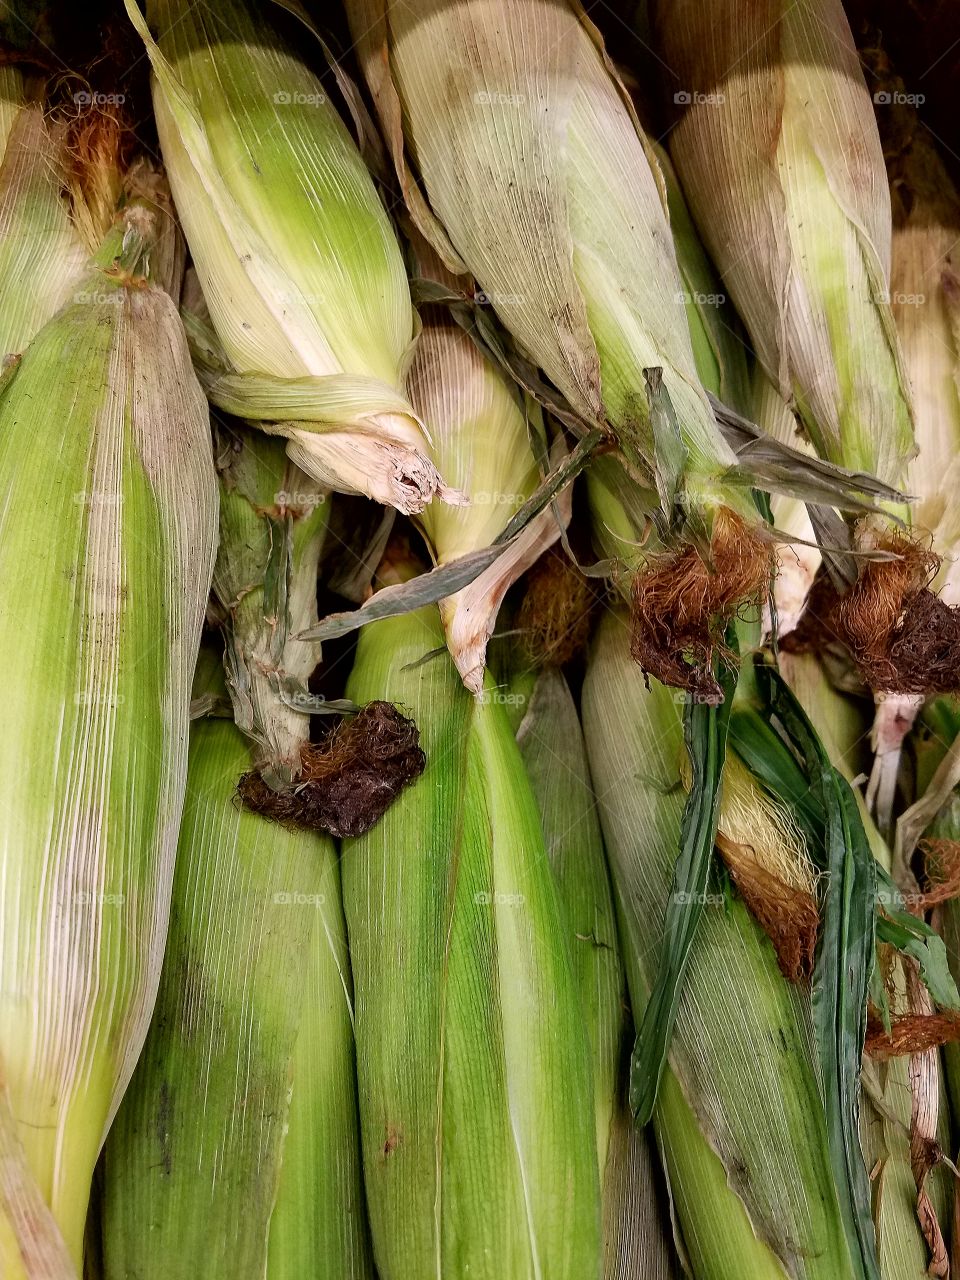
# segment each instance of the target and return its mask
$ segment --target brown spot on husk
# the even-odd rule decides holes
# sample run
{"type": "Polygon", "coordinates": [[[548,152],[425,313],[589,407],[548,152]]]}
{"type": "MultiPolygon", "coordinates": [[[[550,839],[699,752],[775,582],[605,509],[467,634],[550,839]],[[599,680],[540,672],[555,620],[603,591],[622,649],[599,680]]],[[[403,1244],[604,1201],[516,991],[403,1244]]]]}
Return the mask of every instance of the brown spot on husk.
{"type": "Polygon", "coordinates": [[[520,640],[529,659],[536,666],[564,667],[585,650],[590,638],[593,609],[597,602],[597,596],[590,582],[578,570],[565,553],[552,547],[532,568],[526,577],[526,590],[518,614],[517,625],[522,634],[520,640]]]}
{"type": "Polygon", "coordinates": [[[426,763],[416,724],[387,702],[374,700],[354,716],[347,718],[320,743],[306,745],[301,754],[301,771],[295,783],[280,792],[270,788],[256,769],[241,776],[237,790],[243,802],[252,810],[274,820],[344,838],[360,836],[376,824],[402,790],[422,773],[426,763]]]}
{"type": "Polygon", "coordinates": [[[805,612],[797,628],[781,642],[785,652],[819,651],[824,645],[839,641],[850,651],[868,685],[875,691],[920,694],[946,693],[960,688],[960,609],[947,605],[929,588],[940,566],[939,557],[920,541],[901,532],[890,532],[875,541],[876,549],[894,553],[895,559],[865,562],[858,579],[845,595],[839,596],[825,574],[818,576],[805,612]]]}
{"type": "Polygon", "coordinates": [[[933,1014],[906,1014],[891,1018],[891,1031],[887,1032],[880,1017],[872,1012],[869,1017],[865,1047],[867,1052],[877,1060],[884,1060],[918,1053],[960,1040],[960,1014],[949,1012],[933,1014]]]}
{"type": "Polygon", "coordinates": [[[713,653],[722,647],[722,636],[727,623],[745,608],[759,608],[768,594],[773,564],[771,546],[730,509],[721,508],[715,519],[711,548],[712,565],[707,564],[697,549],[689,544],[679,552],[657,557],[635,578],[633,594],[631,654],[644,671],[668,685],[679,687],[714,705],[723,700],[720,687],[712,672],[713,653]]]}
{"type": "Polygon", "coordinates": [[[402,1134],[392,1127],[388,1129],[386,1139],[381,1150],[382,1159],[386,1160],[389,1155],[401,1145],[402,1139],[402,1134]]]}
{"type": "Polygon", "coordinates": [[[812,974],[819,918],[816,902],[812,895],[785,883],[744,851],[739,844],[718,832],[716,846],[745,904],[773,944],[781,971],[788,980],[797,983],[808,980],[812,974]]]}

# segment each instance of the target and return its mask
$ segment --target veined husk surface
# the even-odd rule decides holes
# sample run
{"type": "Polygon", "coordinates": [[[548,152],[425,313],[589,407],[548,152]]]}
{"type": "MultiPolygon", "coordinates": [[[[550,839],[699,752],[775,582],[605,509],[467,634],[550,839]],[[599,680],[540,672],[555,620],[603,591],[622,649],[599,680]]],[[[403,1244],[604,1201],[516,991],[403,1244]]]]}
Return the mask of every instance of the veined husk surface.
{"type": "MultiPolygon", "coordinates": [[[[217,503],[207,407],[191,367],[180,320],[170,296],[117,265],[88,274],[90,301],[69,305],[38,333],[0,399],[0,470],[5,495],[0,523],[0,570],[5,586],[0,617],[7,727],[0,750],[0,910],[7,923],[0,939],[0,1053],[18,1135],[42,1195],[50,1206],[78,1266],[93,1165],[143,1044],[159,980],[185,777],[190,687],[215,554],[217,503]]],[[[109,263],[137,240],[137,209],[102,258],[109,263]]]]}
{"type": "Polygon", "coordinates": [[[659,49],[688,98],[670,135],[670,153],[700,233],[747,328],[761,366],[784,400],[796,407],[817,453],[834,463],[870,473],[891,484],[902,485],[914,446],[909,391],[890,306],[891,212],[883,156],[872,103],[840,0],[765,0],[757,5],[728,0],[706,6],[697,0],[659,0],[655,8],[659,49]]]}
{"type": "Polygon", "coordinates": [[[421,509],[443,486],[430,458],[427,440],[404,392],[404,376],[416,325],[400,246],[361,155],[320,79],[251,0],[234,0],[201,9],[182,0],[152,0],[146,9],[155,40],[134,0],[126,0],[127,12],[144,39],[153,69],[154,106],[164,161],[212,321],[228,367],[205,375],[207,394],[230,411],[254,419],[286,437],[291,458],[323,484],[366,495],[407,512],[421,509]]]}
{"type": "MultiPolygon", "coordinates": [[[[424,326],[410,368],[409,385],[413,405],[430,432],[437,469],[458,489],[470,495],[469,505],[430,504],[418,519],[440,566],[493,544],[538,485],[539,473],[533,452],[528,414],[537,408],[525,405],[518,391],[444,308],[432,306],[423,309],[424,326]]],[[[482,690],[488,642],[504,597],[512,584],[560,535],[559,511],[569,521],[569,493],[530,522],[504,553],[468,587],[441,602],[440,610],[450,651],[467,688],[478,695],[482,690]]],[[[454,289],[469,283],[450,274],[433,251],[418,237],[414,244],[418,274],[454,289]]]]}
{"type": "Polygon", "coordinates": [[[522,700],[522,716],[516,736],[538,806],[547,851],[559,889],[591,1052],[602,1207],[603,1276],[611,1280],[642,1274],[646,1280],[667,1280],[678,1273],[659,1162],[650,1133],[634,1125],[627,1102],[626,1055],[631,1028],[613,897],[579,718],[567,681],[560,670],[551,667],[512,680],[509,694],[522,700]]]}
{"type": "Polygon", "coordinates": [[[236,779],[250,764],[249,744],[229,719],[204,719],[192,728],[186,804],[179,842],[170,931],[156,1013],[136,1072],[108,1140],[105,1157],[104,1280],[153,1273],[189,1280],[201,1269],[209,1278],[254,1275],[276,1280],[321,1276],[365,1280],[372,1275],[361,1178],[350,981],[338,862],[331,839],[276,824],[236,804],[236,779]]]}
{"type": "MultiPolygon", "coordinates": [[[[855,1275],[846,1244],[831,1168],[807,994],[782,977],[772,946],[737,895],[724,907],[721,896],[705,907],[688,965],[670,1056],[653,1119],[693,1275],[723,1280],[732,1275],[835,1278],[855,1275]]],[[[590,660],[583,696],[584,730],[619,910],[628,983],[636,1016],[641,1016],[654,977],[663,910],[669,894],[686,794],[681,781],[682,719],[675,692],[651,680],[649,690],[631,661],[623,637],[625,623],[611,613],[601,624],[590,660]]]]}
{"type": "Polygon", "coordinates": [[[5,303],[0,312],[0,357],[22,352],[39,328],[74,296],[87,272],[88,253],[70,215],[70,204],[64,193],[67,182],[64,127],[50,126],[31,79],[13,64],[0,67],[0,288],[5,303]]]}
{"type": "Polygon", "coordinates": [[[675,479],[682,514],[702,526],[718,502],[727,503],[751,523],[756,517],[746,492],[723,481],[735,457],[722,439],[696,372],[661,174],[626,95],[603,53],[598,33],[577,4],[532,0],[350,0],[346,7],[361,59],[413,217],[453,270],[470,270],[515,339],[586,420],[610,422],[632,460],[649,476],[662,472],[667,490],[675,479]],[[659,367],[678,421],[680,464],[667,458],[663,440],[655,441],[642,371],[659,367]]]}
{"type": "Polygon", "coordinates": [[[426,1274],[581,1280],[600,1271],[600,1220],[595,1107],[587,1036],[561,906],[545,851],[537,810],[504,706],[497,701],[490,677],[480,698],[468,693],[447,653],[421,660],[443,642],[438,610],[425,609],[363,628],[347,693],[359,702],[387,697],[417,721],[427,769],[366,836],[344,843],[343,892],[354,977],[360,1106],[366,1184],[377,1271],[383,1280],[418,1280],[426,1274]]]}

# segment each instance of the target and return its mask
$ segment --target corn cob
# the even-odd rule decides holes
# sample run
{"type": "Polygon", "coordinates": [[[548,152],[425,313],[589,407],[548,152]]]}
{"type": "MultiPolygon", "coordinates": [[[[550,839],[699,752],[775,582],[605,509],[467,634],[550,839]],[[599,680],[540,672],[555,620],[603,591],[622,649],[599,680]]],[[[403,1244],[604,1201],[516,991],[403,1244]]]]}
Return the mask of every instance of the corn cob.
{"type": "Polygon", "coordinates": [[[674,1274],[674,1259],[649,1137],[633,1125],[627,1102],[624,1066],[629,1021],[613,900],[579,721],[566,680],[560,671],[550,667],[510,682],[511,695],[520,699],[525,712],[517,730],[517,739],[538,805],[547,851],[559,887],[589,1039],[593,1067],[598,1159],[601,1183],[604,1277],[636,1274],[654,1280],[674,1274]]]}
{"type": "Polygon", "coordinates": [[[163,157],[226,367],[203,370],[208,394],[224,407],[287,437],[291,459],[325,485],[364,494],[408,512],[420,510],[443,486],[429,457],[427,439],[405,395],[402,382],[416,327],[401,250],[363,161],[323,84],[250,0],[234,0],[203,10],[182,0],[151,0],[147,14],[158,35],[154,41],[135,0],[124,0],[129,16],[145,41],[153,72],[154,104],[163,157]]]}
{"type": "MultiPolygon", "coordinates": [[[[20,1143],[78,1267],[93,1164],[143,1044],[159,978],[185,775],[190,683],[213,565],[217,503],[206,405],[191,369],[183,332],[172,300],[141,275],[152,216],[134,203],[88,276],[85,293],[93,300],[71,304],[39,331],[0,400],[0,469],[6,493],[0,569],[7,587],[0,614],[9,727],[2,744],[2,850],[0,909],[8,923],[0,948],[0,1050],[20,1143]],[[25,531],[31,555],[23,556],[17,530],[25,531]]],[[[20,1274],[9,1257],[5,1274],[20,1274]]]]}
{"type": "MultiPolygon", "coordinates": [[[[653,1117],[693,1275],[700,1277],[740,1275],[840,1277],[857,1274],[850,1258],[832,1174],[806,998],[780,975],[773,951],[739,898],[733,897],[723,910],[706,909],[691,953],[670,1060],[653,1117]]],[[[671,691],[654,682],[648,690],[622,650],[622,622],[610,615],[601,626],[588,670],[583,699],[584,730],[614,882],[623,913],[624,956],[633,1009],[643,1011],[653,974],[660,914],[669,890],[683,807],[681,718],[671,691]]],[[[765,839],[758,809],[755,841],[762,848],[765,839]]],[[[783,838],[766,826],[773,843],[783,838]]]]}
{"type": "Polygon", "coordinates": [[[236,777],[249,766],[249,744],[228,719],[199,720],[192,730],[186,803],[179,844],[170,931],[156,1014],[138,1067],[107,1144],[104,1234],[104,1280],[132,1275],[178,1277],[255,1275],[277,1279],[329,1275],[354,1280],[372,1276],[361,1183],[349,970],[336,854],[330,839],[283,827],[236,805],[236,777]]]}
{"type": "Polygon", "coordinates": [[[599,1203],[595,1113],[586,1034],[558,899],[547,861],[535,805],[506,714],[487,684],[480,699],[468,695],[446,653],[421,662],[443,639],[437,610],[426,609],[364,628],[347,692],[358,701],[385,696],[409,709],[419,725],[428,760],[427,771],[368,835],[344,845],[343,890],[355,984],[360,1108],[365,1172],[376,1267],[382,1280],[439,1275],[577,1278],[599,1274],[599,1203]]]}
{"type": "MultiPolygon", "coordinates": [[[[726,473],[735,463],[698,380],[659,169],[624,92],[601,50],[599,35],[576,4],[518,0],[438,4],[430,0],[349,0],[346,9],[412,215],[452,270],[470,270],[519,345],[547,374],[583,420],[611,427],[661,521],[668,548],[698,546],[706,557],[736,543],[741,576],[735,584],[713,565],[714,614],[728,614],[765,588],[768,556],[757,540],[758,515],[746,488],[730,482],[726,473]],[[666,425],[650,406],[643,371],[657,368],[677,421],[666,425]],[[403,161],[405,143],[423,178],[424,196],[403,161]]],[[[702,675],[702,651],[687,669],[676,652],[698,646],[655,642],[648,628],[639,627],[636,642],[649,669],[684,685],[702,675]]],[[[674,616],[677,576],[672,562],[651,574],[637,611],[640,620],[659,614],[667,630],[674,616]]],[[[695,572],[709,576],[702,557],[695,572]]]]}

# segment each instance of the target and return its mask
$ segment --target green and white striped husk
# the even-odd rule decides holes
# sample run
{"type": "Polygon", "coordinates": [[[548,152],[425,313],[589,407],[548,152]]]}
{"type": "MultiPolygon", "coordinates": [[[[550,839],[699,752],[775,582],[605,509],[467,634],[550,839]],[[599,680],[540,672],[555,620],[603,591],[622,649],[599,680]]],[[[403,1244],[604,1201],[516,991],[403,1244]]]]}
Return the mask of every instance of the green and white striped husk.
{"type": "Polygon", "coordinates": [[[546,855],[536,807],[506,712],[489,679],[480,699],[466,692],[447,653],[420,661],[443,641],[439,614],[431,608],[364,627],[347,692],[358,702],[387,697],[416,719],[427,758],[426,770],[367,835],[343,845],[343,890],[354,976],[360,1107],[366,1183],[376,1266],[381,1280],[419,1280],[426,1276],[574,1280],[600,1273],[600,1227],[595,1108],[587,1038],[558,895],[546,855]]]}
{"type": "Polygon", "coordinates": [[[751,405],[750,382],[746,347],[736,315],[722,290],[722,285],[703,247],[667,151],[659,144],[653,142],[652,146],[665,185],[669,218],[678,266],[683,283],[683,297],[697,373],[704,388],[733,409],[749,415],[751,405]]]}
{"type": "Polygon", "coordinates": [[[760,363],[784,400],[796,406],[817,453],[830,461],[899,485],[914,449],[909,392],[889,302],[891,218],[883,157],[872,104],[840,0],[764,0],[761,4],[732,0],[658,0],[655,9],[660,51],[687,100],[670,135],[670,153],[701,235],[747,328],[760,363]]]}
{"type": "Polygon", "coordinates": [[[452,270],[470,270],[513,336],[584,419],[610,421],[630,459],[650,479],[658,472],[666,489],[678,488],[682,512],[702,528],[719,502],[732,506],[750,523],[757,519],[745,490],[726,485],[723,475],[735,458],[722,438],[696,372],[661,175],[627,97],[603,51],[598,33],[577,4],[523,0],[477,0],[439,4],[434,0],[348,0],[346,6],[361,61],[398,169],[409,210],[452,270]],[[682,440],[654,440],[643,372],[661,367],[682,440]],[[404,159],[405,146],[424,186],[421,193],[404,159]]]}
{"type": "Polygon", "coordinates": [[[310,1275],[365,1280],[373,1276],[363,1201],[349,969],[336,851],[330,839],[280,826],[235,803],[236,778],[250,764],[249,745],[230,720],[206,719],[192,728],[186,803],[179,842],[170,931],[156,1012],[144,1050],[106,1146],[104,1198],[104,1280],[137,1275],[228,1277],[254,1275],[269,1280],[299,1280],[310,1275]]]}
{"type": "Polygon", "coordinates": [[[0,618],[8,722],[0,750],[0,911],[7,922],[0,945],[0,1056],[20,1140],[40,1189],[78,1263],[93,1165],[143,1044],[159,978],[185,777],[190,686],[214,559],[217,500],[206,402],[194,377],[180,320],[170,296],[124,269],[136,255],[144,211],[133,209],[100,258],[121,266],[90,271],[84,291],[92,300],[67,306],[37,334],[0,399],[0,469],[4,490],[0,568],[6,587],[0,618]]]}
{"type": "Polygon", "coordinates": [[[15,65],[0,66],[0,288],[5,303],[0,312],[0,357],[21,352],[44,323],[73,298],[88,270],[88,254],[70,216],[69,201],[64,197],[65,177],[64,130],[51,127],[45,118],[43,103],[33,99],[33,85],[15,65]]]}
{"type": "Polygon", "coordinates": [[[125,0],[128,14],[145,42],[153,70],[154,106],[165,166],[216,333],[231,369],[206,385],[212,400],[287,437],[290,458],[324,484],[369,496],[407,512],[420,510],[443,487],[428,454],[428,443],[402,386],[416,326],[401,249],[360,154],[320,80],[250,0],[226,0],[213,9],[178,0],[150,0],[146,13],[157,34],[154,41],[135,0],[125,0]]]}
{"type": "MultiPolygon", "coordinates": [[[[860,1114],[860,1131],[865,1161],[872,1179],[872,1212],[876,1233],[878,1257],[883,1280],[919,1280],[926,1275],[930,1252],[917,1218],[917,1188],[911,1164],[911,1122],[914,1106],[922,1099],[925,1119],[945,1150],[949,1149],[949,1116],[941,1063],[935,1053],[876,1062],[864,1056],[860,1114]]],[[[780,654],[781,671],[816,729],[835,767],[850,781],[862,773],[868,724],[861,704],[834,689],[814,654],[780,654]]],[[[949,1223],[949,1177],[941,1167],[930,1174],[925,1185],[938,1220],[945,1229],[949,1223]]],[[[853,790],[873,855],[888,873],[891,869],[891,852],[868,813],[859,788],[853,790]]],[[[893,980],[902,998],[906,985],[902,959],[894,959],[893,980]]]]}
{"type": "Polygon", "coordinates": [[[635,1127],[629,1112],[623,1068],[630,1021],[627,1012],[624,974],[619,952],[616,915],[580,724],[573,699],[562,672],[550,668],[511,683],[513,695],[524,699],[524,713],[516,736],[538,806],[548,855],[559,888],[589,1040],[594,1079],[597,1147],[601,1184],[604,1277],[643,1275],[646,1280],[664,1280],[673,1274],[673,1253],[657,1175],[649,1135],[635,1127]]]}
{"type": "Polygon", "coordinates": [[[307,683],[320,658],[319,644],[293,638],[317,622],[317,575],[327,524],[327,491],[286,457],[283,443],[248,428],[219,431],[217,461],[220,484],[220,542],[212,586],[225,614],[225,665],[235,721],[258,746],[258,762],[280,786],[291,783],[300,772],[301,750],[310,737],[307,683]]]}
{"type": "MultiPolygon", "coordinates": [[[[492,545],[524,502],[531,497],[539,481],[525,409],[519,393],[446,310],[431,306],[424,313],[424,326],[410,368],[409,385],[412,404],[430,432],[437,468],[453,486],[469,495],[469,506],[433,503],[418,518],[439,565],[492,545]]],[[[482,691],[487,647],[501,603],[509,587],[560,534],[560,526],[551,508],[533,519],[502,555],[470,585],[440,604],[448,646],[466,686],[475,694],[482,691]]],[[[453,288],[459,284],[427,246],[418,241],[414,247],[419,274],[453,288]]],[[[559,499],[569,520],[569,496],[559,499]]]]}
{"type": "MultiPolygon", "coordinates": [[[[737,895],[726,906],[707,905],[691,952],[670,1057],[653,1118],[692,1272],[696,1277],[725,1280],[730,1276],[821,1277],[831,1280],[853,1275],[829,1159],[808,999],[781,976],[773,948],[737,895]]],[[[651,679],[649,690],[629,657],[622,620],[608,614],[596,638],[583,693],[584,728],[616,894],[620,906],[625,965],[635,1013],[642,1013],[654,975],[664,904],[670,891],[685,795],[681,781],[682,719],[674,692],[651,679]]]]}

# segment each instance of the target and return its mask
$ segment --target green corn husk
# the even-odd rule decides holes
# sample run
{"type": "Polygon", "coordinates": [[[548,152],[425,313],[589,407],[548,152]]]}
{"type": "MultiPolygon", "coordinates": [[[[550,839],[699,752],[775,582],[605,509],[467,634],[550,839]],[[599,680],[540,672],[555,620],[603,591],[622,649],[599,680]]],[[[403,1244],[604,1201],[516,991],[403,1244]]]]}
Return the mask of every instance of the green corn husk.
{"type": "Polygon", "coordinates": [[[16,65],[0,66],[0,289],[5,303],[0,311],[0,356],[21,353],[39,329],[75,295],[88,271],[88,252],[70,214],[70,205],[63,192],[67,185],[66,128],[49,125],[35,85],[16,65]]]}
{"type": "MultiPolygon", "coordinates": [[[[863,1064],[860,1129],[866,1167],[871,1171],[872,1209],[880,1268],[884,1280],[921,1280],[932,1260],[932,1250],[918,1219],[918,1193],[912,1162],[911,1138],[922,1128],[924,1137],[948,1151],[950,1120],[942,1069],[936,1052],[875,1061],[866,1054],[863,1064]]],[[[849,780],[863,773],[868,719],[860,703],[834,690],[813,653],[780,655],[781,670],[827,748],[832,763],[849,780]]],[[[947,1233],[950,1216],[950,1173],[941,1166],[930,1173],[924,1185],[935,1219],[947,1233]]],[[[891,852],[870,817],[859,789],[853,788],[872,853],[888,873],[891,869],[891,852]]],[[[892,960],[891,978],[901,1011],[912,1009],[907,997],[908,980],[902,959],[892,960]]],[[[922,993],[912,989],[913,1009],[927,1011],[922,993]]]]}
{"type": "Polygon", "coordinates": [[[723,0],[708,6],[697,0],[657,0],[654,17],[662,55],[674,71],[686,101],[670,134],[670,153],[698,228],[747,328],[760,364],[785,401],[796,407],[818,454],[834,463],[872,474],[893,485],[901,484],[914,449],[909,392],[890,308],[891,213],[880,142],[870,97],[840,0],[767,0],[759,5],[723,0]]]}
{"type": "Polygon", "coordinates": [[[212,586],[225,616],[225,668],[236,723],[256,744],[256,763],[278,788],[290,785],[301,771],[301,749],[309,741],[311,697],[306,683],[320,660],[319,645],[292,638],[317,622],[317,578],[328,518],[327,491],[286,457],[283,443],[250,429],[236,427],[218,432],[217,460],[221,491],[221,538],[212,586]]]}
{"type": "Polygon", "coordinates": [[[684,284],[683,297],[697,373],[704,388],[733,409],[750,416],[751,396],[746,345],[735,313],[723,293],[720,282],[699,238],[667,151],[658,144],[652,144],[666,189],[668,212],[678,266],[684,284]]]}
{"type": "MultiPolygon", "coordinates": [[[[523,503],[533,495],[539,480],[525,409],[517,391],[447,311],[436,306],[424,308],[424,326],[411,366],[409,381],[411,400],[434,441],[433,455],[442,474],[459,490],[470,494],[470,506],[432,503],[418,518],[438,566],[489,546],[500,536],[523,503]]],[[[486,649],[504,596],[512,584],[560,534],[560,524],[550,508],[531,521],[503,554],[467,587],[439,604],[448,646],[468,690],[478,695],[483,687],[486,649]]],[[[446,271],[435,254],[418,238],[414,246],[418,275],[457,290],[463,283],[446,271]]],[[[565,520],[569,520],[569,498],[560,498],[565,520]]]]}
{"type": "MultiPolygon", "coordinates": [[[[143,1044],[158,984],[185,779],[190,684],[213,567],[217,504],[206,402],[193,375],[180,319],[169,296],[138,274],[149,247],[151,214],[134,205],[101,251],[102,269],[90,269],[84,292],[96,301],[68,305],[37,334],[0,398],[0,470],[6,495],[0,569],[6,587],[0,617],[8,720],[2,755],[2,914],[8,922],[0,948],[0,1054],[19,1142],[78,1268],[93,1165],[143,1044]]],[[[31,1275],[28,1261],[6,1256],[4,1276],[31,1275]]]]}
{"type": "Polygon", "coordinates": [[[150,0],[146,13],[157,37],[155,42],[134,0],[125,0],[127,12],[146,44],[153,72],[154,106],[164,161],[216,334],[227,368],[202,367],[206,389],[216,404],[288,438],[291,459],[323,484],[369,496],[407,512],[419,511],[436,493],[449,498],[429,457],[428,442],[402,388],[415,324],[401,249],[360,154],[323,84],[251,0],[232,0],[202,9],[183,0],[150,0]]]}
{"type": "Polygon", "coordinates": [[[751,527],[758,521],[746,488],[727,482],[734,456],[722,437],[696,372],[683,302],[684,290],[670,234],[662,176],[622,86],[602,51],[600,35],[577,5],[534,1],[349,0],[346,6],[362,64],[395,160],[410,213],[452,270],[470,270],[506,327],[585,420],[611,423],[631,464],[659,494],[671,538],[708,544],[715,511],[725,504],[751,527]],[[661,426],[648,401],[643,370],[660,367],[677,425],[661,426]],[[405,144],[424,186],[421,192],[403,158],[405,144]]]}
{"type": "Polygon", "coordinates": [[[205,1277],[259,1276],[275,1280],[327,1275],[356,1280],[372,1277],[361,1177],[349,968],[336,851],[330,839],[276,824],[236,804],[236,778],[250,764],[249,745],[230,720],[206,718],[192,729],[187,796],[180,836],[169,937],[156,1014],[138,1067],[106,1146],[103,1279],[137,1276],[194,1277],[199,1264],[205,1277]]]}
{"type": "Polygon", "coordinates": [[[627,1011],[624,974],[619,953],[616,916],[580,725],[567,682],[560,671],[549,668],[511,684],[511,692],[523,700],[524,712],[516,736],[539,808],[547,852],[560,890],[591,1052],[602,1207],[603,1274],[608,1280],[642,1274],[646,1280],[666,1280],[677,1273],[659,1175],[648,1135],[634,1125],[628,1109],[624,1065],[630,1021],[627,1011]]]}
{"type": "MultiPolygon", "coordinates": [[[[725,1279],[730,1276],[854,1277],[832,1173],[807,996],[781,976],[773,949],[737,895],[722,905],[707,906],[691,951],[670,1057],[653,1118],[693,1276],[725,1279]]],[[[669,895],[685,797],[681,779],[683,740],[680,710],[673,692],[652,680],[648,690],[624,649],[622,621],[610,614],[601,626],[588,668],[583,697],[584,730],[622,922],[627,977],[635,1012],[644,1008],[654,975],[664,903],[669,895]]]]}
{"type": "Polygon", "coordinates": [[[376,1267],[381,1280],[413,1280],[430,1274],[579,1280],[600,1274],[600,1224],[595,1112],[587,1039],[558,896],[546,856],[536,806],[504,707],[495,699],[489,677],[481,698],[470,697],[446,652],[422,662],[442,641],[439,613],[430,608],[363,628],[347,693],[358,702],[387,697],[416,719],[427,756],[426,770],[367,835],[343,846],[343,890],[354,977],[360,1106],[365,1175],[376,1267]]]}

